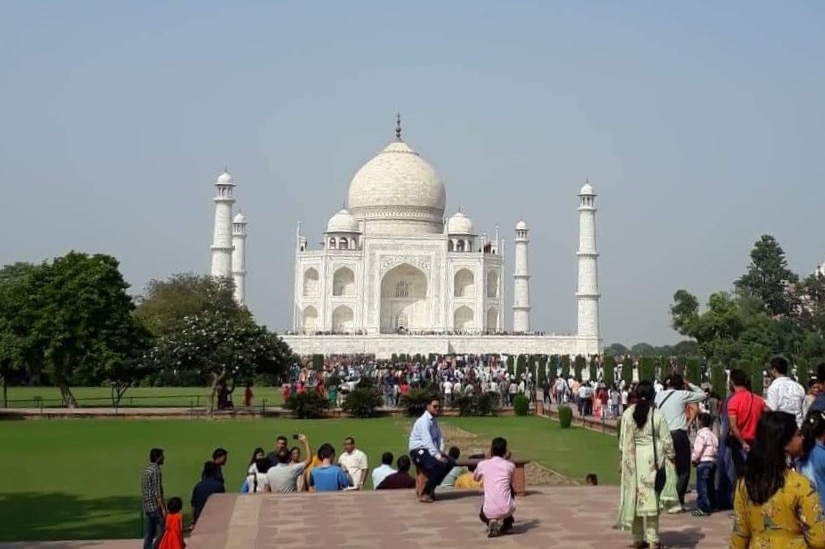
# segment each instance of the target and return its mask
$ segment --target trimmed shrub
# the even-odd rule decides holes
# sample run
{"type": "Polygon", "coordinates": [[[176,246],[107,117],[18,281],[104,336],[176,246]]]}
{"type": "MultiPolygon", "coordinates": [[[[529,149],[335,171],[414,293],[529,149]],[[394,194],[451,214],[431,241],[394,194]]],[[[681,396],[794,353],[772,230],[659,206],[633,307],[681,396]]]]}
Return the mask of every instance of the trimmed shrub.
{"type": "Polygon", "coordinates": [[[570,375],[570,355],[563,355],[561,358],[561,376],[565,379],[569,379],[570,375]]]}
{"type": "Polygon", "coordinates": [[[573,412],[571,407],[564,405],[558,408],[558,415],[561,428],[566,429],[570,428],[572,424],[573,418],[573,412]]]}
{"type": "Polygon", "coordinates": [[[583,370],[587,364],[586,358],[581,355],[577,355],[574,360],[574,375],[575,379],[580,380],[582,379],[582,374],[583,370]]]}
{"type": "Polygon", "coordinates": [[[328,398],[314,390],[301,393],[295,393],[291,394],[285,403],[285,407],[294,413],[298,419],[317,419],[325,416],[325,414],[330,405],[328,398]]]}
{"type": "Polygon", "coordinates": [[[383,396],[381,391],[374,385],[369,383],[365,384],[359,383],[354,389],[345,396],[342,406],[342,409],[353,417],[358,418],[367,418],[376,416],[376,409],[383,404],[383,396]]]}
{"type": "Polygon", "coordinates": [[[603,373],[603,378],[604,382],[608,387],[613,385],[616,381],[615,376],[615,369],[616,365],[615,361],[615,357],[611,355],[604,356],[603,373]]]}
{"type": "Polygon", "coordinates": [[[524,416],[528,415],[529,411],[529,399],[525,395],[519,394],[514,398],[513,403],[513,407],[515,415],[520,416],[524,416]]]}
{"type": "Polygon", "coordinates": [[[439,397],[439,392],[434,386],[429,385],[421,388],[410,388],[407,394],[402,396],[401,401],[401,406],[406,410],[408,417],[418,417],[425,411],[427,406],[431,399],[439,397]]]}
{"type": "Polygon", "coordinates": [[[481,394],[464,394],[454,400],[454,405],[458,408],[460,416],[470,417],[474,417],[495,415],[498,411],[498,395],[495,393],[485,393],[481,394]]]}

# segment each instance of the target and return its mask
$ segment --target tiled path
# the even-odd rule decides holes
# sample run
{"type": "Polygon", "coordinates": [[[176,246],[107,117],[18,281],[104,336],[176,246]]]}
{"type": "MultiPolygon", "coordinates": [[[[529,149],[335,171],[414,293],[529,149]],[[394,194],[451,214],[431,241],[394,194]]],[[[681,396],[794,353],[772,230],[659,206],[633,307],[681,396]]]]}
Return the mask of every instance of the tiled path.
{"type": "MultiPolygon", "coordinates": [[[[477,515],[482,500],[476,491],[458,491],[444,494],[433,504],[419,504],[411,491],[356,492],[247,496],[227,494],[211,497],[199,524],[188,543],[187,549],[327,549],[340,548],[363,549],[417,549],[439,547],[466,549],[488,546],[498,549],[529,547],[577,549],[594,548],[621,548],[630,544],[630,534],[612,529],[617,503],[617,488],[601,487],[548,487],[528,492],[527,496],[518,499],[517,521],[514,534],[489,541],[477,515]]],[[[714,549],[726,548],[730,527],[726,512],[709,518],[695,518],[688,515],[663,516],[661,531],[666,547],[714,549]]],[[[0,544],[0,549],[137,549],[142,546],[139,540],[0,544]]]]}
{"type": "MultiPolygon", "coordinates": [[[[560,487],[537,490],[518,500],[515,534],[489,541],[477,516],[482,499],[475,491],[460,491],[444,494],[435,504],[419,504],[410,491],[359,492],[252,496],[223,495],[211,498],[198,527],[189,541],[188,549],[296,549],[300,548],[407,549],[446,547],[453,549],[468,549],[487,544],[502,549],[521,547],[560,547],[571,549],[624,547],[631,542],[629,534],[612,529],[618,494],[615,487],[560,487]]],[[[702,519],[687,515],[667,516],[662,519],[662,539],[668,547],[721,549],[726,547],[731,524],[726,513],[702,519]]]]}

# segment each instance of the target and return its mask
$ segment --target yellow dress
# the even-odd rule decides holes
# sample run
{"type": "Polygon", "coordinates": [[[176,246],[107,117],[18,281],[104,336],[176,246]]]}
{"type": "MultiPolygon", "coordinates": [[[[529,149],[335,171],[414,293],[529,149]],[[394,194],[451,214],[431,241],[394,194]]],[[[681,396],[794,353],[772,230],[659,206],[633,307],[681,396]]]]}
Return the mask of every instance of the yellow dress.
{"type": "Polygon", "coordinates": [[[784,486],[763,505],[756,505],[749,500],[744,481],[740,481],[736,487],[734,503],[734,520],[730,545],[730,549],[825,549],[825,520],[819,496],[809,480],[799,473],[789,470],[786,474],[784,486]]]}

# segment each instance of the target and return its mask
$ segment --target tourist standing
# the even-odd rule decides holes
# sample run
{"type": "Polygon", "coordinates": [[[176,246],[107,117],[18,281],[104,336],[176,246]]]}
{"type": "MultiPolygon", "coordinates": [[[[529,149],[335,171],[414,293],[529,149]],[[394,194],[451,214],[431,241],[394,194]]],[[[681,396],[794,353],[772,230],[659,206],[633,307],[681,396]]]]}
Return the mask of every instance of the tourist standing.
{"type": "Polygon", "coordinates": [[[679,513],[685,511],[685,495],[687,491],[691,473],[691,445],[687,430],[688,422],[686,411],[687,405],[693,403],[697,404],[706,399],[706,394],[697,386],[690,383],[678,374],[672,374],[666,381],[666,388],[656,393],[655,400],[656,407],[660,410],[668,425],[675,450],[675,468],[677,476],[676,489],[678,496],[678,504],[669,508],[668,513],[679,513]],[[690,390],[685,389],[686,383],[690,390]]]}
{"type": "Polygon", "coordinates": [[[730,451],[730,458],[736,473],[736,478],[740,478],[744,473],[745,461],[751,446],[754,442],[759,421],[766,409],[766,404],[762,397],[751,392],[748,386],[750,380],[743,370],[733,368],[729,375],[732,393],[726,405],[729,430],[725,442],[730,451]]]}
{"type": "Polygon", "coordinates": [[[789,365],[787,360],[781,356],[774,356],[770,362],[770,373],[773,380],[767,390],[767,407],[774,411],[780,411],[792,414],[796,418],[797,426],[801,426],[804,419],[803,411],[806,393],[804,387],[788,376],[789,365]]]}
{"type": "Polygon", "coordinates": [[[427,475],[427,482],[421,494],[417,494],[422,503],[434,502],[435,490],[452,468],[454,463],[448,456],[443,454],[444,442],[437,420],[440,409],[440,400],[435,396],[428,402],[426,411],[415,421],[409,437],[408,446],[412,462],[427,475]]]}
{"type": "Polygon", "coordinates": [[[144,549],[154,549],[157,542],[163,535],[166,510],[162,479],[161,467],[164,462],[164,453],[162,449],[152,448],[149,455],[149,463],[143,470],[141,481],[141,492],[142,508],[144,515],[144,549]]]}
{"type": "Polygon", "coordinates": [[[698,419],[700,426],[693,445],[692,460],[696,467],[697,485],[697,509],[693,512],[693,516],[701,517],[710,515],[716,508],[716,493],[715,489],[716,471],[719,443],[718,439],[711,429],[713,422],[713,417],[708,413],[700,413],[698,419]]]}
{"type": "Polygon", "coordinates": [[[350,476],[352,483],[351,489],[363,489],[365,483],[369,472],[367,455],[362,451],[356,448],[355,439],[351,437],[346,437],[343,444],[344,452],[339,456],[338,465],[350,476]]]}
{"type": "Polygon", "coordinates": [[[292,463],[293,452],[286,448],[281,449],[277,455],[278,463],[268,469],[266,473],[267,481],[271,492],[282,493],[292,493],[298,491],[298,478],[302,476],[307,467],[312,462],[313,456],[308,438],[303,434],[298,434],[297,439],[304,445],[305,461],[296,463],[292,463]]]}
{"type": "Polygon", "coordinates": [[[621,475],[621,488],[617,527],[632,532],[635,548],[659,547],[659,523],[660,503],[677,502],[673,483],[666,484],[664,491],[660,494],[656,494],[655,483],[657,471],[676,458],[674,445],[665,417],[652,406],[656,394],[650,381],[642,381],[636,386],[634,402],[622,415],[619,442],[621,457],[620,469],[621,475]]]}
{"type": "Polygon", "coordinates": [[[731,549],[747,549],[757,547],[766,549],[825,548],[825,521],[819,497],[808,479],[788,467],[788,458],[798,458],[802,452],[803,439],[796,424],[796,416],[783,412],[766,412],[759,423],[756,438],[746,463],[744,478],[736,485],[734,508],[734,522],[730,542],[731,549]]]}

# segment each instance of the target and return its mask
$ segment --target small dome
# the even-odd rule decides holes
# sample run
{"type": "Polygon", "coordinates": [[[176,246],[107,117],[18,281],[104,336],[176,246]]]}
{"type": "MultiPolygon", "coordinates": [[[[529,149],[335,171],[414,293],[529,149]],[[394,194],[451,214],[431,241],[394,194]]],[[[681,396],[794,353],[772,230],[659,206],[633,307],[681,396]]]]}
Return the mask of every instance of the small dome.
{"type": "Polygon", "coordinates": [[[475,234],[472,222],[460,209],[459,211],[448,219],[447,226],[447,234],[466,235],[473,235],[475,234]]]}
{"type": "Polygon", "coordinates": [[[588,183],[590,182],[586,182],[581,188],[579,194],[581,196],[587,196],[594,195],[593,187],[588,183]]]}
{"type": "Polygon", "coordinates": [[[329,219],[326,232],[329,233],[359,233],[360,231],[359,224],[356,218],[346,209],[342,209],[329,219]]]}
{"type": "Polygon", "coordinates": [[[231,175],[226,171],[224,171],[217,179],[217,183],[220,184],[233,184],[233,179],[231,175]]]}
{"type": "Polygon", "coordinates": [[[528,230],[528,226],[524,220],[520,220],[517,224],[516,226],[516,230],[521,230],[525,231],[528,230]]]}
{"type": "Polygon", "coordinates": [[[246,221],[245,216],[241,213],[240,212],[233,218],[233,223],[241,224],[242,223],[246,223],[246,221]]]}

